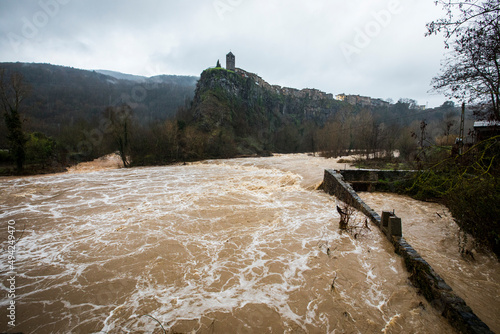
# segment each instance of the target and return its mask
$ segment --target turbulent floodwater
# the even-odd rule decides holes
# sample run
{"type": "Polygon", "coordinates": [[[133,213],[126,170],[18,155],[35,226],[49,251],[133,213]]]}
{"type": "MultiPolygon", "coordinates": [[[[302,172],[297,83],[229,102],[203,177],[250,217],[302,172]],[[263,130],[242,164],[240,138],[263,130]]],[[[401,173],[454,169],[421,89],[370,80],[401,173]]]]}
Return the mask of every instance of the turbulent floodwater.
{"type": "Polygon", "coordinates": [[[423,257],[433,268],[473,310],[494,332],[500,333],[500,264],[493,255],[480,250],[473,250],[474,259],[464,258],[459,254],[458,237],[459,230],[447,208],[442,205],[434,203],[426,203],[414,200],[408,197],[394,194],[366,193],[361,193],[360,197],[377,212],[395,210],[396,214],[402,218],[403,232],[405,238],[423,257]]]}
{"type": "Polygon", "coordinates": [[[1,274],[0,330],[30,333],[163,333],[163,329],[171,333],[453,333],[451,327],[410,285],[401,259],[395,255],[391,246],[374,226],[356,236],[339,232],[335,198],[313,189],[322,178],[324,168],[337,167],[334,161],[300,155],[215,161],[184,166],[124,169],[1,180],[0,210],[1,274]],[[15,278],[16,296],[15,327],[10,327],[6,322],[9,302],[8,222],[14,222],[20,240],[16,245],[15,278]]]}

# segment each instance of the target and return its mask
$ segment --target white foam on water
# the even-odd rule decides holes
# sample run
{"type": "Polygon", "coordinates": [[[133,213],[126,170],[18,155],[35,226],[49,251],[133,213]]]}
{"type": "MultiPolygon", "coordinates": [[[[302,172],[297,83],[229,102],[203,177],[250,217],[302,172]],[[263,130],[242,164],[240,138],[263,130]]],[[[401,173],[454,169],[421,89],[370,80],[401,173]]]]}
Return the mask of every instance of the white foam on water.
{"type": "MultiPolygon", "coordinates": [[[[386,322],[380,313],[384,313],[390,289],[372,263],[374,255],[381,254],[394,269],[397,262],[382,251],[375,236],[360,241],[337,231],[338,213],[334,209],[335,201],[324,193],[308,191],[301,187],[301,176],[271,168],[229,164],[219,162],[184,166],[141,168],[7,180],[0,185],[0,217],[4,225],[8,219],[15,219],[17,225],[26,224],[26,230],[18,245],[19,300],[32,305],[44,304],[47,312],[20,321],[20,329],[44,331],[50,323],[63,332],[69,329],[77,332],[83,330],[109,332],[119,330],[124,323],[149,314],[170,329],[189,319],[201,324],[205,315],[220,312],[241,318],[232,321],[252,326],[238,311],[252,305],[265,305],[270,312],[256,313],[264,319],[274,313],[283,329],[300,328],[306,331],[316,328],[335,329],[338,314],[327,312],[327,305],[368,313],[374,323],[378,322],[381,330],[386,322]],[[334,270],[340,274],[336,293],[330,292],[331,274],[334,270]],[[348,278],[360,281],[351,286],[348,278]]],[[[5,254],[1,253],[0,261],[5,264],[5,254]]],[[[358,318],[355,327],[365,321],[358,318]]],[[[7,271],[2,265],[0,275],[7,271]]]]}

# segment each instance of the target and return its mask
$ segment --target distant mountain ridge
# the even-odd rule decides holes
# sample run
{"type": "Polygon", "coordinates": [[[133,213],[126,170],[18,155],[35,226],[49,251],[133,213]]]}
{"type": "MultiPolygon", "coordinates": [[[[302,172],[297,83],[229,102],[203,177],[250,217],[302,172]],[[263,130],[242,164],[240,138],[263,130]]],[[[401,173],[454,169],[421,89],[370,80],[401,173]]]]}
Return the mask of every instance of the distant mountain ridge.
{"type": "Polygon", "coordinates": [[[106,70],[95,70],[95,72],[108,76],[112,77],[119,80],[126,80],[140,82],[145,82],[147,79],[147,77],[143,76],[128,74],[123,73],[114,71],[106,70]]]}
{"type": "Polygon", "coordinates": [[[95,72],[109,76],[119,80],[123,80],[132,81],[140,83],[146,83],[150,82],[159,83],[166,83],[178,85],[183,86],[195,86],[199,78],[200,77],[192,76],[166,75],[160,75],[149,77],[137,75],[127,74],[119,72],[106,70],[95,70],[95,72]]]}

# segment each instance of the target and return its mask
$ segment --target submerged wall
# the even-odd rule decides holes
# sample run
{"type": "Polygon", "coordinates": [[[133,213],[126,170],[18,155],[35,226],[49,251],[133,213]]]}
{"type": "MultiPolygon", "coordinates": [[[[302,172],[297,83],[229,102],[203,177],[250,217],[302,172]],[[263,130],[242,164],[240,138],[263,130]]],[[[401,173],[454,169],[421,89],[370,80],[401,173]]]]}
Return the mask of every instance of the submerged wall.
{"type": "MultiPolygon", "coordinates": [[[[342,171],[338,173],[334,170],[325,170],[324,178],[322,186],[323,190],[362,212],[383,231],[395,248],[395,252],[403,258],[406,268],[410,275],[409,279],[419,290],[430,303],[434,307],[439,310],[442,314],[459,333],[493,333],[486,324],[477,317],[463,299],[459,297],[420,255],[399,233],[395,235],[385,228],[380,215],[375,212],[359,197],[352,187],[344,178],[343,173],[351,182],[371,180],[376,182],[379,178],[379,174],[374,171],[342,171]],[[361,179],[356,181],[356,174],[361,179]]],[[[390,174],[384,174],[387,179],[390,174]]]]}

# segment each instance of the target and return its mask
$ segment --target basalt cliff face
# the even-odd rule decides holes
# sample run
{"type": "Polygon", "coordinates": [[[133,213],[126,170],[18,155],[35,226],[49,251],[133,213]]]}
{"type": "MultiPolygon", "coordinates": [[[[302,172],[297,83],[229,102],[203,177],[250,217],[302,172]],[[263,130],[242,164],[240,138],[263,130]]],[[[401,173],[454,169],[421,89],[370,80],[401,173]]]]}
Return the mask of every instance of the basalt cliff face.
{"type": "Polygon", "coordinates": [[[212,68],[206,70],[202,73],[197,85],[191,111],[193,118],[199,129],[208,133],[213,133],[222,129],[238,140],[250,141],[263,150],[282,151],[286,152],[300,149],[301,141],[307,140],[301,137],[307,136],[307,128],[321,126],[337,112],[344,103],[333,99],[333,96],[315,89],[305,89],[301,90],[271,85],[255,74],[239,69],[231,71],[221,68],[212,68]]]}
{"type": "Polygon", "coordinates": [[[195,92],[194,104],[198,116],[202,116],[214,106],[210,97],[217,98],[220,107],[237,113],[238,109],[251,109],[255,112],[273,115],[284,120],[290,118],[296,121],[313,121],[318,124],[323,123],[337,111],[341,102],[333,99],[333,95],[325,93],[315,89],[306,89],[300,90],[292,88],[271,85],[255,74],[237,68],[235,72],[219,68],[207,69],[202,73],[195,92]]]}

